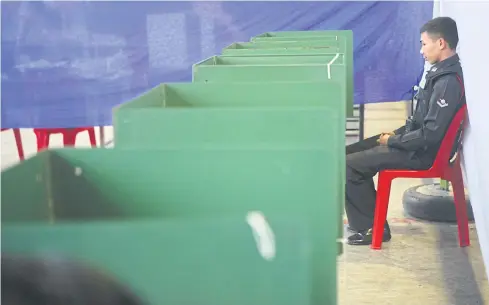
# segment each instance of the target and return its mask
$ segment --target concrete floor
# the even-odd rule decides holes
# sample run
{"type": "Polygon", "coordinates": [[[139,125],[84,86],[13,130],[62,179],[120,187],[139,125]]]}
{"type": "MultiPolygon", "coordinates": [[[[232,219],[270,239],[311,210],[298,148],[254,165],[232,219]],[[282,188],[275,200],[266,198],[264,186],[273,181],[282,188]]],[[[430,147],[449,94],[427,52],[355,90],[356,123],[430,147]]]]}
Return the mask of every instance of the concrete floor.
{"type": "Polygon", "coordinates": [[[383,244],[383,249],[379,251],[372,250],[368,247],[356,247],[345,245],[345,254],[338,259],[339,304],[359,304],[448,305],[474,305],[489,304],[489,288],[475,226],[471,223],[471,247],[460,248],[458,244],[457,225],[438,224],[412,220],[404,217],[401,200],[403,192],[408,188],[423,183],[416,179],[400,179],[393,184],[389,207],[388,219],[393,236],[391,241],[383,244]]]}
{"type": "MultiPolygon", "coordinates": [[[[478,305],[489,304],[489,285],[474,224],[470,225],[471,246],[463,249],[458,246],[457,224],[448,224],[430,223],[406,218],[403,211],[402,198],[404,191],[410,187],[431,182],[426,180],[414,179],[398,179],[393,182],[390,199],[388,217],[392,233],[392,241],[383,244],[383,249],[378,251],[363,247],[345,245],[345,252],[338,260],[339,305],[361,305],[365,304],[386,305],[394,304],[411,305],[478,305]]],[[[379,104],[367,105],[365,119],[365,136],[368,137],[378,133],[395,129],[403,124],[406,116],[406,109],[403,103],[379,104]]],[[[357,141],[350,137],[347,142],[357,141]]],[[[349,233],[345,231],[345,237],[349,233]]]]}
{"type": "MultiPolygon", "coordinates": [[[[345,245],[345,252],[338,260],[339,304],[350,305],[377,304],[428,305],[476,305],[489,304],[489,284],[486,276],[476,232],[475,225],[471,224],[471,247],[459,249],[456,225],[427,223],[404,218],[401,201],[402,195],[407,188],[427,182],[414,179],[400,179],[393,182],[388,218],[393,234],[392,240],[384,245],[383,251],[375,251],[367,247],[354,247],[345,245]]],[[[405,106],[401,103],[389,103],[369,106],[366,112],[366,136],[393,129],[403,124],[405,117],[405,106]]],[[[13,135],[10,130],[1,134],[1,161],[3,169],[16,163],[17,159],[13,135]]],[[[31,130],[23,130],[24,148],[27,155],[35,154],[35,139],[31,130]]],[[[80,134],[77,144],[78,148],[88,146],[88,135],[80,134]]],[[[61,146],[61,136],[54,136],[51,147],[61,146]]],[[[112,128],[106,128],[106,140],[110,140],[112,136],[112,128]]]]}

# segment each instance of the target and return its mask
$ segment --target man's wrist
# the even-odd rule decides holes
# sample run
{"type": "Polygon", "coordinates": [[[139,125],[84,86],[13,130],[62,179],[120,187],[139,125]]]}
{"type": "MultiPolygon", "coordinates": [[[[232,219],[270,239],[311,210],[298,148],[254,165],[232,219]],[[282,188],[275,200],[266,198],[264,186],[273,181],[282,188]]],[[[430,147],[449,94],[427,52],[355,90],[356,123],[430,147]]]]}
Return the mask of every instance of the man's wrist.
{"type": "Polygon", "coordinates": [[[386,145],[389,146],[390,146],[397,136],[398,135],[392,135],[391,137],[390,135],[386,142],[386,145]]]}

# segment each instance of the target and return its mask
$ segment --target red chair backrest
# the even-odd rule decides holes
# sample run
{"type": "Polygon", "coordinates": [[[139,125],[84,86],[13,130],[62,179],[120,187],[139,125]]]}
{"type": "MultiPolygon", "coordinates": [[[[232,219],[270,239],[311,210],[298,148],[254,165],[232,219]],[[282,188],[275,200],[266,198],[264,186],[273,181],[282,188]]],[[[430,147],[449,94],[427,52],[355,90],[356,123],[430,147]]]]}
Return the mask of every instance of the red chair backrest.
{"type": "MultiPolygon", "coordinates": [[[[452,155],[454,145],[461,146],[455,141],[461,141],[463,137],[463,130],[466,124],[467,105],[465,103],[458,111],[452,120],[439,148],[436,158],[433,164],[432,168],[436,168],[443,169],[447,167],[450,162],[452,155]],[[461,127],[461,132],[459,138],[459,131],[461,127]]],[[[457,147],[457,153],[459,148],[457,147]]]]}

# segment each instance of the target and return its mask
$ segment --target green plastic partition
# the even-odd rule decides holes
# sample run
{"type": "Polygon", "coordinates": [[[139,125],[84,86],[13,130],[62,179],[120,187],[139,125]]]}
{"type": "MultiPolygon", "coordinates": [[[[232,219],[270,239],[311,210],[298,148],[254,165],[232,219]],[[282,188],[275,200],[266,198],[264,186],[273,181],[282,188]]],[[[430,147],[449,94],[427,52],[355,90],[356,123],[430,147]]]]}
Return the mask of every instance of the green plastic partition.
{"type": "MultiPolygon", "coordinates": [[[[326,30],[324,31],[292,31],[270,32],[265,33],[251,38],[251,41],[256,43],[269,42],[290,42],[294,41],[298,42],[305,41],[316,44],[319,40],[328,43],[333,39],[339,41],[340,48],[344,47],[347,60],[347,65],[351,67],[351,73],[353,78],[353,51],[354,46],[353,41],[354,39],[352,30],[326,30]]],[[[352,80],[351,79],[353,85],[353,79],[352,80]]]]}
{"type": "Polygon", "coordinates": [[[347,67],[347,74],[348,102],[351,106],[347,112],[347,116],[353,116],[354,72],[353,47],[353,31],[293,31],[289,32],[270,32],[252,38],[252,42],[246,43],[234,43],[223,49],[222,55],[247,56],[272,55],[309,55],[343,53],[345,54],[345,63],[347,67]]]}
{"type": "Polygon", "coordinates": [[[193,66],[231,66],[254,65],[254,66],[261,65],[287,65],[310,64],[323,63],[327,64],[344,65],[344,54],[339,53],[325,55],[321,54],[311,55],[298,55],[294,56],[286,55],[274,55],[252,56],[232,56],[220,55],[211,57],[196,64],[193,66]]]}
{"type": "MultiPolygon", "coordinates": [[[[163,84],[129,102],[115,108],[113,117],[115,149],[119,149],[216,148],[264,148],[311,147],[336,149],[338,153],[335,171],[330,171],[337,177],[338,231],[338,239],[343,236],[343,222],[345,163],[344,149],[345,141],[345,110],[342,106],[345,99],[344,85],[336,83],[311,82],[295,83],[181,83],[163,84]]],[[[343,247],[339,244],[340,254],[343,247]]]]}
{"type": "Polygon", "coordinates": [[[251,38],[251,41],[257,41],[255,42],[266,40],[281,40],[289,38],[294,38],[298,40],[305,39],[312,37],[327,37],[331,39],[330,37],[334,37],[334,39],[338,39],[342,38],[346,40],[353,40],[353,30],[315,30],[313,31],[278,31],[266,32],[251,38]]]}
{"type": "Polygon", "coordinates": [[[237,216],[203,219],[193,219],[77,222],[48,224],[11,224],[2,226],[2,253],[43,256],[56,255],[79,260],[111,274],[128,286],[148,304],[200,304],[217,305],[240,304],[292,305],[311,304],[311,263],[312,242],[304,221],[291,217],[268,217],[256,211],[237,216]],[[253,224],[253,220],[263,220],[272,233],[264,236],[260,230],[261,223],[253,224]]]}
{"type": "Polygon", "coordinates": [[[235,42],[224,48],[227,49],[275,49],[280,48],[284,49],[301,47],[302,48],[330,48],[334,50],[347,50],[347,45],[345,40],[334,40],[320,39],[312,38],[314,39],[300,40],[268,40],[253,42],[235,42]]]}
{"type": "Polygon", "coordinates": [[[309,64],[301,63],[299,59],[302,56],[293,56],[297,60],[297,64],[291,64],[289,59],[288,64],[248,65],[234,65],[230,64],[232,57],[226,57],[227,60],[222,65],[220,60],[205,60],[202,65],[200,63],[193,66],[193,82],[224,82],[228,83],[233,82],[301,82],[322,81],[326,82],[331,81],[346,85],[346,69],[344,64],[334,64],[334,62],[308,63],[309,64]]]}
{"type": "MultiPolygon", "coordinates": [[[[198,219],[207,217],[242,216],[251,211],[258,211],[270,217],[278,215],[303,219],[311,235],[312,245],[312,304],[336,304],[336,286],[337,224],[338,211],[337,198],[338,177],[330,170],[337,167],[338,151],[329,147],[322,149],[291,148],[287,149],[170,149],[166,150],[80,149],[63,149],[41,152],[31,159],[6,170],[2,175],[2,241],[8,240],[7,225],[18,225],[35,232],[36,226],[44,223],[59,224],[70,222],[77,224],[106,220],[114,221],[144,219],[198,219]],[[4,183],[13,179],[21,179],[22,183],[13,188],[4,188],[4,183]],[[39,199],[31,189],[46,188],[47,196],[39,199]],[[30,211],[26,209],[20,215],[18,206],[35,204],[40,206],[30,211]],[[32,194],[30,199],[24,194],[32,194]]],[[[53,239],[43,249],[47,251],[56,248],[55,244],[66,242],[66,238],[53,239]]],[[[141,243],[135,249],[149,253],[153,251],[155,235],[145,250],[141,243]]],[[[158,255],[147,256],[146,263],[154,266],[160,263],[158,255]]],[[[82,244],[97,235],[96,231],[76,239],[82,244]]],[[[29,239],[10,238],[11,242],[30,243],[29,239]]],[[[119,250],[109,253],[114,259],[120,257],[119,250]]],[[[134,263],[133,268],[138,269],[141,263],[134,263]]],[[[192,253],[201,255],[198,247],[192,253]]],[[[9,250],[2,244],[2,250],[9,250]]],[[[199,237],[202,243],[208,243],[199,237]]],[[[173,257],[172,262],[179,258],[173,257]]]]}
{"type": "Polygon", "coordinates": [[[343,47],[324,46],[318,47],[303,47],[297,46],[285,47],[281,47],[277,45],[271,45],[268,43],[264,44],[271,47],[262,47],[258,48],[256,43],[235,43],[226,48],[222,49],[222,55],[229,56],[252,56],[275,55],[289,55],[293,56],[302,55],[334,55],[337,53],[346,53],[345,48],[343,47]]]}
{"type": "MultiPolygon", "coordinates": [[[[230,56],[220,60],[211,58],[193,66],[193,82],[220,82],[224,83],[239,82],[256,82],[260,83],[271,82],[333,82],[345,85],[346,89],[345,92],[347,96],[351,93],[347,92],[347,74],[345,65],[341,64],[335,64],[335,60],[342,57],[339,53],[331,61],[319,63],[305,63],[305,61],[316,60],[320,58],[311,59],[306,56],[283,56],[285,64],[263,64],[264,59],[260,64],[240,65],[235,65],[231,64],[234,57],[230,56]]],[[[347,99],[344,105],[347,115],[353,112],[352,102],[347,99]]],[[[235,59],[236,62],[250,57],[242,57],[239,59],[235,59]]],[[[250,58],[250,60],[258,60],[259,56],[250,58]]],[[[277,56],[272,56],[271,60],[277,58],[277,56]]]]}
{"type": "Polygon", "coordinates": [[[345,101],[344,84],[331,82],[231,83],[214,82],[210,83],[177,83],[163,84],[140,96],[115,108],[113,112],[114,124],[114,140],[116,148],[147,148],[196,147],[274,147],[296,145],[322,147],[329,144],[329,134],[334,130],[338,130],[336,146],[339,150],[343,149],[345,142],[345,110],[343,106],[345,101]],[[327,121],[330,113],[337,119],[327,121]],[[317,111],[325,109],[328,113],[317,111]]]}
{"type": "Polygon", "coordinates": [[[347,65],[351,67],[351,75],[352,89],[353,87],[353,81],[354,61],[353,57],[354,53],[354,42],[353,31],[349,30],[324,30],[322,31],[290,31],[268,32],[251,38],[251,41],[256,43],[267,42],[290,42],[294,41],[297,42],[306,41],[309,47],[316,44],[318,41],[329,42],[334,38],[335,40],[339,41],[340,48],[344,46],[347,61],[347,65]]]}
{"type": "Polygon", "coordinates": [[[350,31],[285,31],[281,32],[268,32],[255,36],[251,37],[250,42],[275,41],[285,41],[293,39],[297,41],[303,40],[316,39],[314,38],[320,39],[324,41],[329,41],[333,42],[344,41],[350,38],[345,32],[352,32],[350,31]]]}

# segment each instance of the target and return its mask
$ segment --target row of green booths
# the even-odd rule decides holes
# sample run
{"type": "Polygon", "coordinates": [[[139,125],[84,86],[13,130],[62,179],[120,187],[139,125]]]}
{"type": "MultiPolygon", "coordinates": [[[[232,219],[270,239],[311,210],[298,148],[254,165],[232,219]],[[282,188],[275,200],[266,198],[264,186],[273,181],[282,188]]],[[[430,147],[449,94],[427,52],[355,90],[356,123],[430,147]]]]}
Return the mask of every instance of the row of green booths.
{"type": "Polygon", "coordinates": [[[351,31],[295,31],[291,32],[269,32],[252,38],[250,42],[234,43],[222,50],[222,54],[194,64],[192,83],[164,83],[113,110],[115,149],[64,149],[48,150],[2,172],[2,253],[19,254],[67,255],[106,269],[130,286],[150,304],[259,305],[337,305],[337,258],[342,252],[345,161],[344,152],[346,118],[353,113],[353,36],[351,31]]]}

